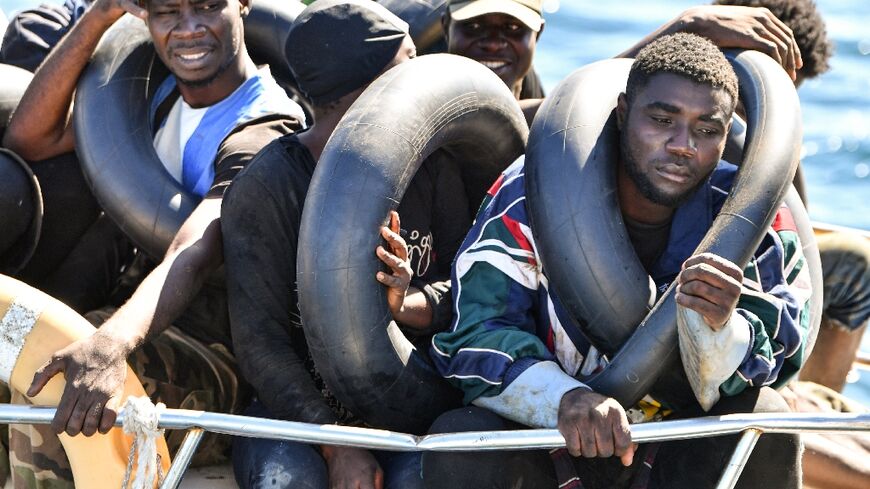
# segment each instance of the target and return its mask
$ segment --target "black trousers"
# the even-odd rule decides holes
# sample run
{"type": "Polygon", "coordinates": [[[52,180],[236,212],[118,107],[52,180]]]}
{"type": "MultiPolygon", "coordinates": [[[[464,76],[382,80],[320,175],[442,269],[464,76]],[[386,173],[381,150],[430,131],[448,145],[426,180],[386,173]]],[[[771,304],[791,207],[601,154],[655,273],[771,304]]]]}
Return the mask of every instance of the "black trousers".
{"type": "Polygon", "coordinates": [[[32,258],[16,277],[64,302],[78,312],[83,313],[105,305],[114,289],[122,269],[129,263],[133,255],[134,247],[115,224],[103,213],[85,181],[78,159],[73,152],[30,164],[40,185],[43,196],[44,213],[40,239],[32,258]]]}
{"type": "MultiPolygon", "coordinates": [[[[647,455],[655,450],[647,488],[697,489],[715,486],[736,445],[739,435],[660,443],[656,445],[640,445],[632,467],[623,467],[617,458],[573,458],[575,469],[585,489],[629,488],[641,472],[647,455]]],[[[427,452],[423,454],[422,469],[425,487],[431,489],[451,488],[536,489],[558,488],[557,479],[552,459],[547,451],[494,451],[469,453],[449,452],[427,452]]],[[[801,488],[800,443],[798,435],[766,434],[760,438],[738,482],[737,488],[801,488]]],[[[430,433],[524,429],[525,427],[479,407],[468,407],[448,412],[439,417],[430,429],[430,433]]],[[[771,388],[752,388],[739,395],[721,400],[707,415],[759,412],[787,412],[788,408],[781,396],[771,388]]],[[[705,414],[686,412],[679,417],[695,417],[705,414]]]]}

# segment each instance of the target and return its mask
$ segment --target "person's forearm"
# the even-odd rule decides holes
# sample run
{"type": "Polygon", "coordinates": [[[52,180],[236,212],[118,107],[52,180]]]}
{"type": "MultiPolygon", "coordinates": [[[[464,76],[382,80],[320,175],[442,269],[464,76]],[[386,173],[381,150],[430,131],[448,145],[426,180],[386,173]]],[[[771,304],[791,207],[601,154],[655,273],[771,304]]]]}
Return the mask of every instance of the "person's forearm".
{"type": "Polygon", "coordinates": [[[27,160],[36,161],[70,151],[74,148],[70,117],[72,100],[78,79],[89,61],[97,44],[106,30],[118,19],[117,13],[111,13],[93,7],[81,18],[51,52],[37,71],[17,107],[3,138],[3,146],[14,151],[27,160]]]}
{"type": "Polygon", "coordinates": [[[423,292],[414,287],[409,287],[404,301],[401,310],[394,315],[394,320],[409,328],[416,330],[426,330],[431,326],[433,317],[433,311],[423,292]]]}
{"type": "Polygon", "coordinates": [[[240,368],[245,378],[254,388],[259,399],[273,415],[279,419],[321,424],[335,423],[339,420],[315,384],[304,362],[291,345],[292,341],[287,333],[280,331],[280,325],[268,318],[253,324],[245,324],[233,323],[233,333],[234,347],[240,368]]]}
{"type": "Polygon", "coordinates": [[[175,319],[181,315],[201,288],[206,277],[222,264],[220,249],[212,249],[216,245],[220,248],[220,236],[211,236],[217,231],[212,229],[207,231],[202,238],[190,246],[180,248],[166,257],[161,264],[152,271],[139,286],[133,295],[99,330],[100,334],[109,336],[124,346],[125,353],[129,354],[149,339],[159,334],[169,327],[175,319]]]}

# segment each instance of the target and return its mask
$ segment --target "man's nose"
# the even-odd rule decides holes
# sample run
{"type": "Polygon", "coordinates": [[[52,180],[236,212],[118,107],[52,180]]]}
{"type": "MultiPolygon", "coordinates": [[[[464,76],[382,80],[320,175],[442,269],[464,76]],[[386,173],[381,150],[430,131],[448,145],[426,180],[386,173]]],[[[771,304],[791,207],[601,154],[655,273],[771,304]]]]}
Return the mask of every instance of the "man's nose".
{"type": "Polygon", "coordinates": [[[692,157],[696,154],[697,150],[696,142],[691,130],[688,126],[682,125],[676,127],[674,132],[667,142],[666,149],[673,154],[683,157],[692,157]]]}
{"type": "Polygon", "coordinates": [[[489,29],[480,41],[480,47],[484,50],[490,52],[496,52],[506,47],[507,42],[498,30],[494,29],[489,29]]]}
{"type": "Polygon", "coordinates": [[[178,37],[184,38],[197,37],[204,32],[204,27],[200,21],[199,16],[191,9],[183,9],[179,14],[178,24],[177,25],[174,34],[178,37]]]}

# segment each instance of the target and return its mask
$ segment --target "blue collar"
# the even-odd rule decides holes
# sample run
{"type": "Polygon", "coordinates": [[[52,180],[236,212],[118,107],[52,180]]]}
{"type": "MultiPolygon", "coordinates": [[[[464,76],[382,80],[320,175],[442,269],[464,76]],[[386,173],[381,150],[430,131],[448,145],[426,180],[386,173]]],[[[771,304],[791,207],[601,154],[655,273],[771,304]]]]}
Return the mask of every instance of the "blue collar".
{"type": "Polygon", "coordinates": [[[670,284],[681,270],[682,263],[692,255],[710,228],[715,217],[725,202],[738,167],[721,160],[702,186],[682,205],[677,209],[673,217],[668,244],[661,256],[652,267],[651,276],[661,292],[670,284]]]}

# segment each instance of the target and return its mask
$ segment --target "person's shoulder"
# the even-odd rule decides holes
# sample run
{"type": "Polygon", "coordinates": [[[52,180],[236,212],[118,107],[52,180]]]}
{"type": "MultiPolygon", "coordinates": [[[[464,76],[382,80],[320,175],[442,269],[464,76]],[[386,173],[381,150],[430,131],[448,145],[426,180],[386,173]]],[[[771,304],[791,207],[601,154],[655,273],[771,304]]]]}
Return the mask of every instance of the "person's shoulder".
{"type": "Polygon", "coordinates": [[[282,136],[291,134],[302,129],[302,125],[296,118],[282,114],[270,114],[239,125],[224,139],[219,150],[219,154],[231,154],[246,153],[252,155],[257,153],[272,141],[282,136]]]}
{"type": "Polygon", "coordinates": [[[513,199],[525,196],[525,186],[524,182],[525,174],[525,165],[524,156],[521,156],[504,170],[488,192],[489,196],[505,195],[513,199]]]}
{"type": "Polygon", "coordinates": [[[254,76],[258,81],[261,88],[258,92],[258,98],[267,105],[263,110],[285,114],[297,120],[301,126],[304,126],[304,122],[306,118],[305,112],[301,105],[291,98],[288,93],[278,82],[273,76],[268,65],[259,68],[254,76]]]}
{"type": "Polygon", "coordinates": [[[309,181],[313,173],[315,162],[306,148],[299,140],[295,133],[289,133],[271,141],[262,148],[244,170],[238,176],[236,180],[250,178],[255,179],[268,186],[287,180],[297,180],[309,181]]]}

